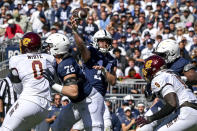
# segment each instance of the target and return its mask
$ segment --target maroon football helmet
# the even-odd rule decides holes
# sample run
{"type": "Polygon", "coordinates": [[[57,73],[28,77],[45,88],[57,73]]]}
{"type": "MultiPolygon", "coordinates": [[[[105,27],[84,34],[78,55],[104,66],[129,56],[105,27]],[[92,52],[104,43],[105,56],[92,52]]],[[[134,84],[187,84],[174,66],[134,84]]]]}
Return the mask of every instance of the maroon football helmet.
{"type": "Polygon", "coordinates": [[[29,32],[25,34],[20,41],[20,50],[23,55],[25,53],[36,52],[40,49],[41,45],[41,39],[39,35],[33,32],[29,32]]]}
{"type": "Polygon", "coordinates": [[[146,81],[151,81],[155,74],[160,70],[165,68],[166,66],[165,60],[161,57],[157,55],[152,55],[154,56],[151,56],[145,60],[144,67],[142,70],[143,74],[144,77],[146,81]]]}

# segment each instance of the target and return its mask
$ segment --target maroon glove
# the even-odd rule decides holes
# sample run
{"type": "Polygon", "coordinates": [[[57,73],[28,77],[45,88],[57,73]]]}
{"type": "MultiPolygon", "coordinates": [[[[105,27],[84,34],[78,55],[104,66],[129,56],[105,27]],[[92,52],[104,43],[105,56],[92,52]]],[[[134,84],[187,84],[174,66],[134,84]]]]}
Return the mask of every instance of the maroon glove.
{"type": "Polygon", "coordinates": [[[141,127],[146,124],[150,123],[151,122],[147,121],[148,120],[144,117],[141,116],[137,118],[136,121],[136,125],[141,127]]]}

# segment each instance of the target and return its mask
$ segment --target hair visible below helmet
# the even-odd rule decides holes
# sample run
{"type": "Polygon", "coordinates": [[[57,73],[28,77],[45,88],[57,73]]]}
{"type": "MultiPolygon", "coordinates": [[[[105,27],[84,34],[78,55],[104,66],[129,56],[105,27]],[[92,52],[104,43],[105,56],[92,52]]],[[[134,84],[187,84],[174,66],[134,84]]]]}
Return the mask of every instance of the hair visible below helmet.
{"type": "Polygon", "coordinates": [[[161,70],[165,68],[166,68],[166,64],[164,59],[161,57],[157,55],[152,55],[154,56],[149,56],[151,57],[147,58],[144,64],[144,66],[142,70],[143,76],[145,79],[145,80],[150,82],[153,78],[156,73],[161,70]]]}
{"type": "Polygon", "coordinates": [[[44,41],[49,44],[51,48],[50,47],[50,51],[51,55],[55,56],[58,55],[69,55],[70,46],[70,42],[67,36],[64,35],[60,33],[56,33],[52,34],[44,41]]]}
{"type": "Polygon", "coordinates": [[[41,46],[41,40],[40,36],[36,33],[32,32],[29,32],[25,34],[20,41],[20,50],[23,55],[25,53],[38,52],[41,46]]]}
{"type": "Polygon", "coordinates": [[[155,51],[156,54],[164,58],[166,63],[171,63],[175,61],[175,59],[179,58],[180,56],[180,49],[178,44],[175,40],[169,39],[165,39],[167,40],[164,40],[160,43],[158,45],[155,51]]]}
{"type": "Polygon", "coordinates": [[[100,52],[105,53],[106,53],[110,50],[112,42],[112,38],[110,33],[108,31],[104,30],[100,30],[96,32],[93,37],[93,44],[94,48],[98,49],[100,52]],[[98,42],[99,39],[106,40],[108,40],[109,47],[107,48],[100,48],[98,42]]]}

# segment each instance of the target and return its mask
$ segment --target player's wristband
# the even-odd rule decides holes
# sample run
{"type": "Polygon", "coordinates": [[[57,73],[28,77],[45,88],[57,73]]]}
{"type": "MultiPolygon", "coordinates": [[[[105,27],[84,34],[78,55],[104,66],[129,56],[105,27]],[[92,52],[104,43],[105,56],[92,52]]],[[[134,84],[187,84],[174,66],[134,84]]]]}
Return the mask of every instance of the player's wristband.
{"type": "Polygon", "coordinates": [[[52,87],[54,90],[60,93],[62,92],[63,86],[59,85],[60,84],[55,83],[52,87]]]}

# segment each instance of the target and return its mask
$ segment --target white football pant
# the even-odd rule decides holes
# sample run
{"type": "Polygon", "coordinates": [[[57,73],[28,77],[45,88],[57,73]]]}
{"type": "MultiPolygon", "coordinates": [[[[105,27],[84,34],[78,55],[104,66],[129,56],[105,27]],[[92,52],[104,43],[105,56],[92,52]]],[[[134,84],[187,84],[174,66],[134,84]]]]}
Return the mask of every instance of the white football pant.
{"type": "Polygon", "coordinates": [[[34,127],[46,118],[48,114],[48,110],[43,108],[37,104],[34,103],[30,101],[22,99],[19,98],[13,105],[8,112],[0,129],[0,131],[26,131],[34,127]]]}

